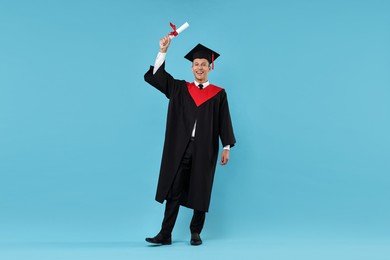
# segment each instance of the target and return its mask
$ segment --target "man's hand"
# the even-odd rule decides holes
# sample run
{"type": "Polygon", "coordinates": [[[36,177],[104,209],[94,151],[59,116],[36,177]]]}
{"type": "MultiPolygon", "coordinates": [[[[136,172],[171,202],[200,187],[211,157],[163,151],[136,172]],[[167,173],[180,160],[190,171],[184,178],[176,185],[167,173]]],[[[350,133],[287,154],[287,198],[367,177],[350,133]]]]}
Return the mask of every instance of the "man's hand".
{"type": "Polygon", "coordinates": [[[160,40],[160,52],[162,53],[166,53],[170,44],[171,40],[169,36],[169,34],[166,35],[166,36],[161,39],[160,40]]]}
{"type": "Polygon", "coordinates": [[[229,157],[230,151],[226,149],[225,148],[222,152],[220,164],[222,165],[226,165],[228,163],[229,159],[229,157]]]}

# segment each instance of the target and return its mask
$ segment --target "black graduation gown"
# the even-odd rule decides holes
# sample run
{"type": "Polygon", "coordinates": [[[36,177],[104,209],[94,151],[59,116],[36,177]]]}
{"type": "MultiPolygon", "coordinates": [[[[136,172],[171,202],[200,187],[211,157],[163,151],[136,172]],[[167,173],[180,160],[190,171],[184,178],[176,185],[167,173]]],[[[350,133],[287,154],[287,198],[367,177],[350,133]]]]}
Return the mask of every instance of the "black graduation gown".
{"type": "MultiPolygon", "coordinates": [[[[175,79],[165,71],[165,61],[153,76],[153,66],[147,71],[144,77],[145,81],[162,92],[169,100],[165,139],[161,165],[156,196],[156,200],[161,203],[166,199],[178,169],[187,145],[191,138],[192,133],[195,121],[197,120],[191,171],[188,190],[182,196],[180,204],[189,208],[207,212],[209,208],[210,200],[216,165],[218,157],[219,143],[219,137],[223,146],[229,145],[233,147],[235,143],[235,138],[231,121],[226,93],[224,89],[216,87],[218,91],[214,96],[198,106],[192,97],[189,88],[191,84],[184,81],[175,79]]],[[[209,86],[200,91],[213,91],[212,87],[209,86]]]]}

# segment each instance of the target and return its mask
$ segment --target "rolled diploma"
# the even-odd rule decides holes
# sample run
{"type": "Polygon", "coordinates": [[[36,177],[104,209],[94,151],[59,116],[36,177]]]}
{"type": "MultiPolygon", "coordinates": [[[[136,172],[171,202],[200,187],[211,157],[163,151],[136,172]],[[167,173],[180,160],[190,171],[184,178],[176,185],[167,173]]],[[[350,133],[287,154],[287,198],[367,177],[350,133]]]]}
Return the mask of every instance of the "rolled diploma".
{"type": "MultiPolygon", "coordinates": [[[[189,25],[186,21],[184,24],[179,27],[179,28],[175,31],[179,34],[190,26],[189,25]]],[[[171,39],[175,37],[176,36],[170,35],[170,37],[171,39]]]]}

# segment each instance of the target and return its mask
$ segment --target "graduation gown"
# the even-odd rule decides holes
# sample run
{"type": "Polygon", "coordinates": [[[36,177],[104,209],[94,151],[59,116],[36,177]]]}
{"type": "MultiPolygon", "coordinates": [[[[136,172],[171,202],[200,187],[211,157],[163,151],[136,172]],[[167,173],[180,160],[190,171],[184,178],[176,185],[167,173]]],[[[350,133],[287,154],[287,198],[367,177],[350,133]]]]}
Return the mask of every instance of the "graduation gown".
{"type": "Polygon", "coordinates": [[[175,79],[165,71],[165,61],[153,76],[153,66],[147,71],[144,77],[145,81],[163,93],[169,100],[164,146],[156,196],[156,200],[161,203],[165,200],[171,187],[186,148],[190,140],[195,122],[196,121],[196,129],[194,147],[189,185],[182,195],[180,204],[193,209],[208,212],[216,165],[218,157],[219,145],[219,137],[223,146],[229,145],[233,147],[236,141],[234,136],[228,104],[227,96],[225,90],[214,85],[208,85],[205,89],[201,90],[193,83],[175,79]]]}

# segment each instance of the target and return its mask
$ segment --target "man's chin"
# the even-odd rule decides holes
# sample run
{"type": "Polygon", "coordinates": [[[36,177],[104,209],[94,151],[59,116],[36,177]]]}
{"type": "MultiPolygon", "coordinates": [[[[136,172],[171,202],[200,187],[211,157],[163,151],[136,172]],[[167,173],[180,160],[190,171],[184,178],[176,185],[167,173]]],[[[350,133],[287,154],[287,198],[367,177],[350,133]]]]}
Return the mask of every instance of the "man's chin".
{"type": "Polygon", "coordinates": [[[196,81],[199,82],[203,82],[204,80],[204,78],[199,78],[195,77],[196,81]]]}

